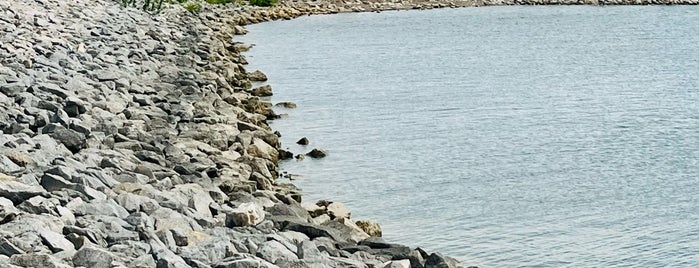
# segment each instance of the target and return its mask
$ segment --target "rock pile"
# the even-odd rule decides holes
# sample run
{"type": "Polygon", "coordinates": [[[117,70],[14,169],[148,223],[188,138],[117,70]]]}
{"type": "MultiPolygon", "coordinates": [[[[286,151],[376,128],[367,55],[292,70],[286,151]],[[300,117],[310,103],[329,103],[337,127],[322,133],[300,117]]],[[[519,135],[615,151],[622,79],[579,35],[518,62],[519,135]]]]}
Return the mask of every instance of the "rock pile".
{"type": "MultiPolygon", "coordinates": [[[[233,43],[233,35],[245,33],[242,24],[293,16],[257,8],[209,7],[196,16],[175,5],[154,16],[135,9],[120,7],[117,1],[95,0],[46,0],[20,1],[0,0],[0,197],[0,267],[430,267],[455,267],[459,264],[449,257],[382,241],[379,225],[368,221],[352,222],[349,210],[341,203],[302,204],[300,191],[291,184],[278,182],[279,137],[271,131],[266,121],[276,117],[269,104],[258,97],[272,94],[270,89],[252,89],[251,80],[266,80],[264,74],[246,72],[240,44],[233,43]]],[[[295,16],[302,14],[281,6],[295,16]]]]}

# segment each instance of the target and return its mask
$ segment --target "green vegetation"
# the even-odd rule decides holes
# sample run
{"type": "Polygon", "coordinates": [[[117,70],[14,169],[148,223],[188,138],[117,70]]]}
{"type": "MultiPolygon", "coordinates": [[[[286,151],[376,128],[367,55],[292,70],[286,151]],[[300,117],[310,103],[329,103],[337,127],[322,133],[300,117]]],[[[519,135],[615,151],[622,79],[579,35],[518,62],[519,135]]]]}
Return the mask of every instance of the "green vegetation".
{"type": "MultiPolygon", "coordinates": [[[[202,0],[116,0],[121,2],[123,6],[127,7],[131,6],[134,7],[138,7],[152,14],[158,13],[163,8],[163,2],[166,2],[170,4],[180,4],[187,10],[193,13],[199,12],[202,8],[202,0]]],[[[249,0],[249,4],[255,6],[263,6],[267,7],[275,5],[279,0],[249,0]]],[[[241,3],[242,0],[203,0],[209,4],[218,4],[241,3]]]]}
{"type": "Polygon", "coordinates": [[[263,6],[267,7],[272,6],[276,4],[278,0],[249,0],[250,5],[257,6],[263,6]]]}
{"type": "Polygon", "coordinates": [[[196,3],[188,3],[184,5],[184,8],[189,11],[193,13],[199,12],[200,11],[202,7],[200,4],[196,3]]]}
{"type": "Polygon", "coordinates": [[[235,0],[205,0],[207,3],[212,4],[226,4],[236,2],[235,0]]]}
{"type": "Polygon", "coordinates": [[[159,12],[162,7],[163,0],[143,0],[143,5],[140,5],[140,3],[137,3],[137,0],[121,0],[122,4],[125,6],[139,6],[144,10],[147,12],[151,13],[155,13],[159,12]]]}

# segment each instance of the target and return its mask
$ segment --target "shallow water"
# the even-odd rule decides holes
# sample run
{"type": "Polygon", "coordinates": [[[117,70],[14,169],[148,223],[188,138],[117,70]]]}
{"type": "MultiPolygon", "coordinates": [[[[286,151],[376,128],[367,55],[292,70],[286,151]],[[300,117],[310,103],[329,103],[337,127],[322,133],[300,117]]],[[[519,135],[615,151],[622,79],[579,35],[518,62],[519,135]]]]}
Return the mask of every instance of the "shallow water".
{"type": "Polygon", "coordinates": [[[283,133],[282,144],[298,154],[314,147],[328,149],[330,156],[321,160],[290,161],[281,165],[285,171],[303,176],[294,182],[304,190],[308,202],[326,198],[343,202],[353,209],[353,219],[369,218],[381,222],[386,239],[447,253],[471,265],[486,267],[695,267],[699,266],[699,19],[699,6],[573,7],[492,7],[316,16],[249,26],[250,33],[241,40],[257,44],[248,55],[249,69],[260,69],[267,73],[275,91],[274,101],[294,101],[299,107],[293,110],[277,110],[290,116],[273,122],[273,127],[283,133]],[[312,142],[306,149],[293,143],[305,135],[312,142]]]}

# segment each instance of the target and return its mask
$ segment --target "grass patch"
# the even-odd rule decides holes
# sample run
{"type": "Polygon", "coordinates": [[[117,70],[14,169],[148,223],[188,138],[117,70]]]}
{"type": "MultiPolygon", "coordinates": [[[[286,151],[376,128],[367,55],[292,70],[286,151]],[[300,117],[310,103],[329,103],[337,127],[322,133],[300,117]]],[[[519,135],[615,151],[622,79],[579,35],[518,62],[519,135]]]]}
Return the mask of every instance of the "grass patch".
{"type": "Polygon", "coordinates": [[[269,7],[272,6],[276,4],[278,0],[249,0],[250,5],[257,6],[269,7]]]}

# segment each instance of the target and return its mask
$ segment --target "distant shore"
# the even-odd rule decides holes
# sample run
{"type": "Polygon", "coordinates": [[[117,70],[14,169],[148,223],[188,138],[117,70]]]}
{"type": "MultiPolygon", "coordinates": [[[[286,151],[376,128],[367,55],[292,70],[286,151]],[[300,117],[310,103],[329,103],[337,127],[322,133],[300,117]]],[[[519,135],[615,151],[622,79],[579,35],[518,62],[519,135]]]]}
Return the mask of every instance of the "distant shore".
{"type": "MultiPolygon", "coordinates": [[[[385,1],[368,0],[364,1],[359,0],[351,1],[330,1],[326,0],[314,1],[292,1],[284,0],[272,7],[248,7],[237,9],[231,9],[232,15],[239,14],[235,25],[244,25],[272,20],[296,18],[300,16],[326,14],[361,12],[376,12],[396,10],[420,10],[442,8],[476,7],[483,6],[531,5],[591,5],[595,6],[612,5],[699,5],[699,0],[453,0],[385,1]]],[[[216,9],[222,8],[217,6],[207,6],[216,9]]]]}

